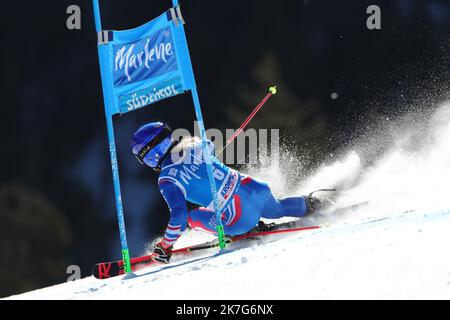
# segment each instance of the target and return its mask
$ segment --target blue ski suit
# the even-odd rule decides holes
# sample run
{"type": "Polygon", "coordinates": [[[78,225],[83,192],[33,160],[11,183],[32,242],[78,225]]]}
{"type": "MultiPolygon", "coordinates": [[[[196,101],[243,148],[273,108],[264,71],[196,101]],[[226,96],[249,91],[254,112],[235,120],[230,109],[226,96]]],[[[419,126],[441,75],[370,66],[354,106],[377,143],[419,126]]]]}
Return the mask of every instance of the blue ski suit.
{"type": "MultiPolygon", "coordinates": [[[[181,152],[173,152],[162,162],[158,182],[159,188],[170,210],[170,219],[162,242],[168,247],[173,245],[189,224],[191,228],[216,234],[216,220],[205,162],[202,155],[201,140],[186,147],[183,147],[181,152]],[[188,211],[186,200],[200,207],[188,211]]],[[[286,216],[293,217],[304,217],[307,210],[305,197],[301,196],[278,199],[273,196],[269,187],[265,182],[259,181],[247,175],[242,174],[224,165],[214,156],[212,163],[220,211],[225,234],[232,236],[246,233],[255,227],[261,218],[276,219],[286,216]]],[[[208,146],[212,152],[214,147],[212,142],[208,141],[208,146]]]]}

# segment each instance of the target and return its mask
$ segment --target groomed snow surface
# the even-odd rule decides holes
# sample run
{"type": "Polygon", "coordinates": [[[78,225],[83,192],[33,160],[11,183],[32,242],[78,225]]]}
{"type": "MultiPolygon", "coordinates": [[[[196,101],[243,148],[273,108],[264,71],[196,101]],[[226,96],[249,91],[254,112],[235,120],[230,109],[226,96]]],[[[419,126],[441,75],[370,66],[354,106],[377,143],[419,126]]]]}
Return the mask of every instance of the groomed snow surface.
{"type": "MultiPolygon", "coordinates": [[[[312,176],[301,178],[302,186],[287,191],[289,173],[298,172],[298,166],[276,163],[262,169],[248,169],[247,173],[267,181],[276,195],[306,194],[312,190],[339,185],[343,191],[336,200],[339,207],[368,200],[368,204],[345,212],[335,212],[325,215],[314,215],[300,221],[304,226],[321,225],[320,229],[305,231],[276,238],[266,238],[263,243],[249,243],[234,251],[208,259],[198,260],[199,256],[188,258],[197,260],[190,263],[156,272],[150,268],[137,272],[138,278],[126,280],[121,277],[105,280],[98,280],[92,277],[10,297],[17,299],[262,299],[450,299],[450,198],[448,193],[450,176],[450,102],[427,113],[422,112],[394,122],[390,120],[365,142],[361,142],[360,155],[351,151],[330,164],[318,169],[312,176]],[[381,145],[384,151],[371,152],[370,148],[381,145]]],[[[201,243],[212,238],[197,232],[185,232],[176,245],[180,247],[188,244],[201,243]]]]}
{"type": "Polygon", "coordinates": [[[375,219],[367,217],[355,222],[345,222],[315,230],[302,232],[276,239],[272,242],[244,248],[226,254],[153,273],[154,269],[140,270],[136,279],[124,280],[120,277],[106,280],[98,280],[91,277],[11,297],[15,299],[276,299],[450,299],[450,255],[448,251],[450,223],[450,210],[438,210],[433,212],[410,212],[386,215],[375,219]]]}

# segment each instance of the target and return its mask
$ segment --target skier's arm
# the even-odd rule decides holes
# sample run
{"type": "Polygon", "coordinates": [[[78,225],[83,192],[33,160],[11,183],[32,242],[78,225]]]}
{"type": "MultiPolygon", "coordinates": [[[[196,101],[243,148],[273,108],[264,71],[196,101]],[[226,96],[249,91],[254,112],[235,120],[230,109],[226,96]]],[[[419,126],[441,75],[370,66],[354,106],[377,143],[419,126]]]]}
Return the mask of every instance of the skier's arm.
{"type": "Polygon", "coordinates": [[[168,225],[166,229],[165,236],[159,244],[164,248],[171,248],[181,235],[186,228],[187,224],[187,209],[186,200],[183,193],[178,186],[169,180],[162,179],[158,182],[161,193],[165,200],[169,208],[170,212],[170,217],[168,225]]]}

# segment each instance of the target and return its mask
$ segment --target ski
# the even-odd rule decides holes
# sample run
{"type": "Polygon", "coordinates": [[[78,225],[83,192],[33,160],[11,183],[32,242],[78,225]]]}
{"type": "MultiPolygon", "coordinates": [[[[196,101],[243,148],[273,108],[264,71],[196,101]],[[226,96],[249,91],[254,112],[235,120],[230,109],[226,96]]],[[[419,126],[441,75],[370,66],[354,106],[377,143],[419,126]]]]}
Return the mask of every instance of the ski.
{"type": "MultiPolygon", "coordinates": [[[[104,262],[95,264],[92,269],[92,274],[95,278],[100,279],[105,279],[124,274],[124,269],[123,260],[116,260],[118,261],[104,262]]],[[[137,271],[143,268],[154,264],[157,265],[161,265],[161,263],[153,259],[154,254],[151,254],[142,256],[131,258],[130,261],[132,271],[137,271]]],[[[204,249],[217,247],[219,245],[217,241],[212,241],[209,243],[203,243],[203,244],[185,247],[173,250],[172,252],[172,256],[177,255],[189,254],[191,252],[197,250],[197,246],[200,246],[200,249],[204,249]]]]}
{"type": "MultiPolygon", "coordinates": [[[[317,229],[321,226],[295,227],[295,221],[291,222],[285,223],[273,226],[270,230],[250,232],[242,235],[226,238],[226,242],[230,243],[248,239],[249,240],[259,238],[264,236],[303,231],[317,229]]],[[[95,264],[92,269],[92,275],[98,279],[106,279],[124,274],[125,273],[122,259],[117,261],[105,262],[95,264]]],[[[157,265],[165,267],[168,267],[172,264],[166,265],[162,264],[153,259],[153,254],[152,254],[131,258],[130,260],[132,271],[137,271],[152,265],[157,265]]],[[[176,249],[172,251],[172,256],[179,256],[188,255],[194,252],[218,247],[219,244],[217,240],[213,241],[186,247],[176,249]]]]}

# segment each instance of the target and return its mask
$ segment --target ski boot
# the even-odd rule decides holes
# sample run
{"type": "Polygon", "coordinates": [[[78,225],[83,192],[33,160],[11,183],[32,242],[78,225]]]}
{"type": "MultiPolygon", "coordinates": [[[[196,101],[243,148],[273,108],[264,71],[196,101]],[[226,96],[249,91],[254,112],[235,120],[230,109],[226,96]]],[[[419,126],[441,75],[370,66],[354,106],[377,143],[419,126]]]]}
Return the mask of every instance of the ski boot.
{"type": "Polygon", "coordinates": [[[307,195],[309,196],[304,197],[306,198],[306,204],[307,210],[305,216],[309,216],[313,214],[320,210],[321,204],[321,200],[318,198],[311,196],[307,195]]]}
{"type": "Polygon", "coordinates": [[[315,193],[321,191],[335,191],[335,189],[321,189],[311,192],[309,195],[305,196],[306,200],[306,204],[307,210],[305,216],[308,216],[314,213],[322,212],[328,209],[334,205],[334,203],[332,200],[324,198],[320,198],[312,195],[315,193]]]}

